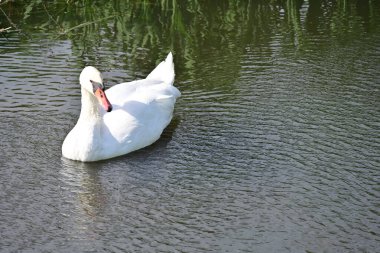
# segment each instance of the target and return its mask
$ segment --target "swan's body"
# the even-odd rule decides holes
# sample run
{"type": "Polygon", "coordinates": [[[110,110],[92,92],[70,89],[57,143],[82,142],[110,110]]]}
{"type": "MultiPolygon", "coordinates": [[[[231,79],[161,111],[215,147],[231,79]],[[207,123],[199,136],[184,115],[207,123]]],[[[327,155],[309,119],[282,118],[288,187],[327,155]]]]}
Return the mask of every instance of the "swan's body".
{"type": "Polygon", "coordinates": [[[180,96],[178,89],[173,86],[174,76],[174,67],[171,53],[170,52],[165,61],[161,62],[145,79],[116,85],[104,92],[101,73],[92,67],[86,67],[82,72],[80,78],[82,97],[82,106],[80,116],[77,123],[67,136],[62,145],[62,155],[68,159],[83,161],[94,161],[106,159],[126,154],[149,145],[157,140],[166,126],[170,123],[176,98],[180,96]]]}

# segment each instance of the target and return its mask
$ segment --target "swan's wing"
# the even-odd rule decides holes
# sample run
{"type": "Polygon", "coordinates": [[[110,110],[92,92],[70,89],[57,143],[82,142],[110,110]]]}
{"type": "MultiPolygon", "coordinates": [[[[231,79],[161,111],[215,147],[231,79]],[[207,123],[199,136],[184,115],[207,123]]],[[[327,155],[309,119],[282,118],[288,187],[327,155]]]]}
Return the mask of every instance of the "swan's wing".
{"type": "MultiPolygon", "coordinates": [[[[140,89],[142,88],[140,87],[148,84],[144,78],[143,80],[139,80],[125,83],[118,84],[112,87],[105,91],[107,97],[111,103],[113,105],[117,105],[122,106],[126,101],[130,100],[133,95],[140,89]]],[[[148,82],[152,84],[149,85],[153,85],[158,82],[155,82],[154,83],[148,82]]]]}
{"type": "Polygon", "coordinates": [[[105,92],[109,100],[113,106],[122,106],[130,100],[137,101],[145,103],[149,103],[154,100],[158,100],[172,97],[176,99],[181,95],[178,89],[174,86],[163,83],[158,80],[154,80],[144,79],[142,80],[134,81],[132,82],[119,84],[112,87],[105,92]]]}
{"type": "Polygon", "coordinates": [[[131,100],[129,99],[148,101],[165,98],[173,96],[176,98],[180,96],[180,92],[175,88],[168,87],[173,85],[175,73],[174,72],[174,66],[172,53],[170,52],[164,61],[163,61],[148,75],[146,79],[139,80],[131,82],[123,83],[114,86],[107,90],[106,94],[110,102],[114,105],[118,105],[122,106],[125,102],[131,100]]]}
{"type": "MultiPolygon", "coordinates": [[[[112,142],[117,142],[120,149],[129,152],[151,144],[158,139],[164,128],[171,122],[176,96],[179,92],[175,87],[167,85],[161,85],[171,87],[167,89],[163,88],[157,92],[152,91],[152,89],[146,89],[142,92],[135,91],[122,106],[114,106],[114,111],[104,114],[103,118],[107,131],[105,134],[112,142]]],[[[119,150],[115,150],[114,152],[119,152],[119,150]]]]}

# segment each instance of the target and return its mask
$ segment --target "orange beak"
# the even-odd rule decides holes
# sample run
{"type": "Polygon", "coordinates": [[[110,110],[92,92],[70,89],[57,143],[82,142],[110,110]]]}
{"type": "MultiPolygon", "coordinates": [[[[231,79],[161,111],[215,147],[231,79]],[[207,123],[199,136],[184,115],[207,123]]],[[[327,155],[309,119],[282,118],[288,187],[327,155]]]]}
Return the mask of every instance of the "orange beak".
{"type": "Polygon", "coordinates": [[[95,95],[100,103],[107,112],[113,111],[112,110],[112,106],[108,99],[107,99],[106,95],[102,89],[101,88],[97,88],[94,94],[96,94],[95,95]]]}

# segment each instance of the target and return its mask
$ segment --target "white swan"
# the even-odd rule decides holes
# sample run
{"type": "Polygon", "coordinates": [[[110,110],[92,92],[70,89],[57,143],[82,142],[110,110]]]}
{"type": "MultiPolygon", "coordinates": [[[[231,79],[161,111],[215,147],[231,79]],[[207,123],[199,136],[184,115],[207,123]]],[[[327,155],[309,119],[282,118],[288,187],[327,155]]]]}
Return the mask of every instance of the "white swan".
{"type": "Polygon", "coordinates": [[[181,95],[178,89],[173,86],[174,76],[173,54],[169,53],[166,60],[162,62],[144,79],[116,85],[105,91],[101,74],[96,68],[89,66],[84,68],[80,75],[80,79],[82,98],[81,112],[77,123],[64,140],[62,147],[62,155],[68,159],[83,161],[94,161],[106,159],[126,154],[149,145],[157,140],[166,126],[170,123],[176,99],[181,95]]]}

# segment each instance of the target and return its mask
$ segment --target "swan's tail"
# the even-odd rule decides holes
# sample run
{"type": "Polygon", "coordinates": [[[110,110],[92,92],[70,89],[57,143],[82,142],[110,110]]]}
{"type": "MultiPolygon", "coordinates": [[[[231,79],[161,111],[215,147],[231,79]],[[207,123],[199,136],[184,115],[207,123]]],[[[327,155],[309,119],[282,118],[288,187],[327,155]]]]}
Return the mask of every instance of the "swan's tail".
{"type": "Polygon", "coordinates": [[[174,72],[174,66],[172,53],[170,52],[166,58],[164,62],[163,60],[145,79],[161,81],[167,84],[168,84],[172,85],[174,80],[175,73],[174,72]]]}

